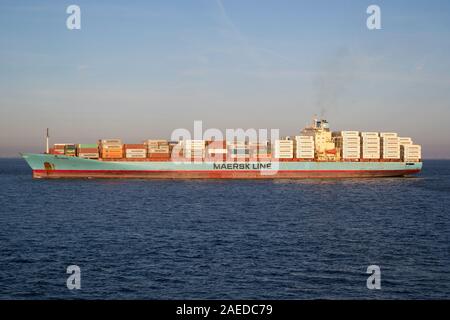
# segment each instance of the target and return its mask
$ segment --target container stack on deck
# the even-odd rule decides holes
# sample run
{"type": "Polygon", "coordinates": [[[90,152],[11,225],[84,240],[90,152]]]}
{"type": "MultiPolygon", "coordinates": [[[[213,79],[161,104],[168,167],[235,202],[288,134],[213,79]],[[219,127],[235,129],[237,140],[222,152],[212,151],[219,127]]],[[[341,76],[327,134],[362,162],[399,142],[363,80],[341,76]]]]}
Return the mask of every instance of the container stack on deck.
{"type": "Polygon", "coordinates": [[[294,149],[294,145],[293,140],[275,140],[274,143],[273,147],[274,153],[274,157],[280,159],[292,159],[293,157],[294,149]]]}
{"type": "Polygon", "coordinates": [[[100,153],[102,159],[119,159],[123,158],[123,147],[122,143],[120,139],[105,139],[99,141],[100,153]]]}
{"type": "Polygon", "coordinates": [[[408,145],[412,145],[413,143],[412,138],[408,137],[398,137],[400,146],[408,145]]]}
{"type": "Polygon", "coordinates": [[[399,139],[397,133],[389,132],[382,132],[381,134],[380,132],[381,142],[381,153],[382,159],[389,160],[399,160],[400,158],[400,146],[399,139]]]}
{"type": "Polygon", "coordinates": [[[76,156],[76,145],[74,144],[66,144],[64,148],[64,154],[67,156],[74,156],[72,157],[76,156]]]}
{"type": "Polygon", "coordinates": [[[302,130],[299,136],[289,136],[272,142],[266,141],[240,140],[236,138],[232,141],[218,140],[183,140],[179,141],[157,140],[148,140],[141,144],[122,144],[121,139],[111,139],[99,140],[98,144],[56,144],[49,150],[50,154],[58,155],[75,156],[86,159],[142,161],[178,161],[191,160],[212,162],[219,161],[260,161],[276,159],[280,161],[324,161],[331,162],[348,161],[421,162],[421,145],[415,145],[410,137],[400,137],[394,132],[369,132],[349,131],[330,132],[327,120],[319,121],[315,120],[314,124],[302,130]]]}
{"type": "Polygon", "coordinates": [[[125,158],[130,159],[145,159],[147,156],[147,149],[145,145],[143,144],[124,144],[124,154],[125,158]]]}
{"type": "Polygon", "coordinates": [[[417,162],[421,161],[421,146],[419,145],[414,145],[410,144],[412,145],[402,145],[401,148],[401,156],[403,161],[406,162],[417,162]]]}
{"type": "Polygon", "coordinates": [[[402,161],[407,162],[417,162],[421,160],[421,146],[419,145],[414,145],[411,137],[399,137],[400,153],[400,154],[402,161]]]}
{"type": "Polygon", "coordinates": [[[244,161],[250,158],[250,150],[248,144],[244,141],[234,141],[228,143],[228,152],[229,158],[238,161],[244,161]]]}
{"type": "Polygon", "coordinates": [[[361,158],[364,160],[371,160],[380,159],[381,154],[380,151],[380,138],[378,132],[362,132],[361,135],[361,158]]]}
{"type": "Polygon", "coordinates": [[[81,158],[90,159],[98,159],[99,157],[99,148],[97,144],[78,144],[77,147],[77,156],[81,158]]]}
{"type": "Polygon", "coordinates": [[[249,154],[251,159],[254,160],[266,160],[270,158],[271,157],[269,149],[269,145],[268,141],[250,141],[248,144],[249,154]]]}
{"type": "Polygon", "coordinates": [[[341,151],[341,158],[345,161],[356,161],[360,159],[361,155],[361,139],[358,131],[342,131],[339,133],[335,133],[335,141],[336,145],[341,151]]]}
{"type": "Polygon", "coordinates": [[[170,159],[170,153],[169,142],[166,140],[148,140],[144,143],[147,148],[147,154],[149,159],[156,161],[161,160],[159,161],[164,161],[170,159]]]}
{"type": "Polygon", "coordinates": [[[215,141],[208,141],[206,142],[207,154],[208,159],[209,159],[217,161],[221,161],[226,160],[228,151],[227,148],[226,141],[221,140],[217,140],[215,141]]]}
{"type": "Polygon", "coordinates": [[[294,142],[295,156],[296,158],[300,159],[309,160],[314,159],[315,155],[315,150],[314,137],[312,136],[295,136],[294,142]]]}
{"type": "Polygon", "coordinates": [[[51,154],[60,155],[64,155],[65,153],[65,144],[64,144],[58,143],[60,144],[54,144],[53,148],[49,150],[51,154]]]}
{"type": "Polygon", "coordinates": [[[182,141],[169,141],[169,157],[172,158],[177,161],[182,159],[183,157],[183,146],[182,141]]]}
{"type": "Polygon", "coordinates": [[[183,156],[187,159],[193,159],[200,160],[204,158],[205,156],[205,148],[206,144],[205,140],[184,140],[182,146],[183,144],[183,156]]]}

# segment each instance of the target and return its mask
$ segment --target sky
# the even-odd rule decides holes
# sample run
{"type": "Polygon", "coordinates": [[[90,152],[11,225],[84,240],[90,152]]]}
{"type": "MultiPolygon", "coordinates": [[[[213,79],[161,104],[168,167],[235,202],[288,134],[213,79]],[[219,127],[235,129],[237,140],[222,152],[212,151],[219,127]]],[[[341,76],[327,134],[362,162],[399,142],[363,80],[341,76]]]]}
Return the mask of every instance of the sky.
{"type": "Polygon", "coordinates": [[[50,128],[51,143],[93,143],[102,138],[120,138],[127,143],[138,143],[150,138],[170,138],[173,129],[184,128],[193,131],[194,120],[203,120],[203,128],[254,128],[279,129],[282,135],[296,135],[316,115],[328,119],[332,130],[387,131],[410,137],[423,148],[423,158],[450,158],[450,1],[298,0],[80,1],[19,1],[1,0],[0,5],[0,157],[17,156],[19,152],[43,152],[45,129],[50,128]],[[66,8],[73,3],[81,8],[81,30],[68,30],[66,8]],[[381,30],[368,30],[366,9],[373,3],[381,8],[381,30]]]}

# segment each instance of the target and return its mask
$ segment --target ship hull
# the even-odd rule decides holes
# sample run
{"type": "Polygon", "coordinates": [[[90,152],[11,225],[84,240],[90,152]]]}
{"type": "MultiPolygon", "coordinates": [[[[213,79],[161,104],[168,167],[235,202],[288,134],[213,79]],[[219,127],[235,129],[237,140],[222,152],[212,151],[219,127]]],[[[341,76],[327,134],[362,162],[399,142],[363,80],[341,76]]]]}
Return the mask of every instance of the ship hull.
{"type": "Polygon", "coordinates": [[[301,179],[324,178],[363,178],[404,176],[419,173],[422,167],[422,162],[409,163],[397,162],[300,162],[293,161],[285,162],[264,162],[220,163],[202,162],[198,163],[192,162],[175,162],[167,161],[163,162],[147,161],[138,162],[134,161],[107,161],[91,160],[72,157],[42,154],[24,154],[23,156],[30,166],[32,170],[34,178],[105,178],[128,179],[301,179]]]}
{"type": "Polygon", "coordinates": [[[40,170],[33,170],[33,178],[90,178],[143,179],[287,179],[338,178],[358,178],[389,177],[403,176],[417,173],[421,170],[395,170],[341,171],[281,171],[273,175],[263,175],[253,172],[223,172],[193,171],[125,171],[102,170],[100,171],[82,170],[56,170],[52,171],[40,170]]]}

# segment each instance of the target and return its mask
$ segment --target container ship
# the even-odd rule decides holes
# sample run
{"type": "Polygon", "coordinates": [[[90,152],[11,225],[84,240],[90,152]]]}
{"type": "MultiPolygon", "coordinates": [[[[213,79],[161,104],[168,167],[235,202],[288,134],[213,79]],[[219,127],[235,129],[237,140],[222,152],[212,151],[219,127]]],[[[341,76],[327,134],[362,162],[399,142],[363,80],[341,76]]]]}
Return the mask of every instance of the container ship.
{"type": "Polygon", "coordinates": [[[331,131],[327,121],[315,119],[312,124],[301,131],[300,135],[284,137],[273,141],[257,141],[193,140],[170,141],[166,140],[147,140],[140,144],[123,144],[120,139],[103,139],[94,144],[78,144],[58,143],[49,148],[47,133],[47,151],[42,154],[25,153],[21,155],[31,167],[34,178],[124,178],[167,179],[284,179],[329,178],[399,177],[418,173],[422,169],[421,146],[413,143],[410,137],[400,137],[394,132],[331,131]]]}

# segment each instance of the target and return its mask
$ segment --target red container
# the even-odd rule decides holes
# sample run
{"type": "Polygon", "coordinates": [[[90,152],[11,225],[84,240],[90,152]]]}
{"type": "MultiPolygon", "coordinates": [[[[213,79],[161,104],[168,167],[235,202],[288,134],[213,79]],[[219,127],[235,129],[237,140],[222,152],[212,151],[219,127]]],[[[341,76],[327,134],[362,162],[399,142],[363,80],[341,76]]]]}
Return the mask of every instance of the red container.
{"type": "Polygon", "coordinates": [[[168,153],[149,153],[148,156],[148,158],[170,158],[170,154],[168,153]]]}
{"type": "Polygon", "coordinates": [[[49,154],[58,155],[64,155],[65,153],[64,154],[64,149],[58,149],[50,148],[49,150],[49,154]]]}
{"type": "Polygon", "coordinates": [[[77,149],[78,153],[98,153],[98,149],[96,148],[80,148],[82,149],[77,149]]]}
{"type": "Polygon", "coordinates": [[[214,161],[226,161],[227,159],[227,155],[225,154],[209,154],[205,159],[205,161],[213,162],[214,161]]]}
{"type": "Polygon", "coordinates": [[[218,141],[208,141],[207,143],[207,147],[210,149],[225,149],[226,147],[226,141],[220,140],[216,140],[218,141]]]}

